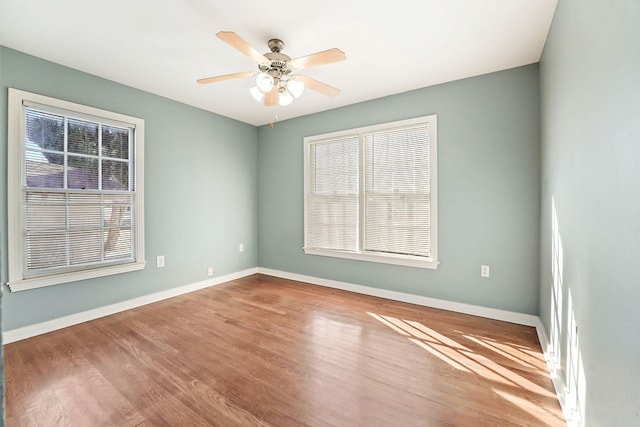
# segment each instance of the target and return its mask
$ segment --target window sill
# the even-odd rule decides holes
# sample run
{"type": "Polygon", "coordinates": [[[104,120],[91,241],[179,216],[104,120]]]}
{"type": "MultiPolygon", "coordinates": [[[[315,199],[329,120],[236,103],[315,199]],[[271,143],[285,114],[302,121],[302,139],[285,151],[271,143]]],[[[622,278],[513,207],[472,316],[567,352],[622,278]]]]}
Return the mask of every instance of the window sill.
{"type": "Polygon", "coordinates": [[[433,258],[427,258],[396,255],[382,255],[367,253],[359,253],[330,250],[313,249],[309,248],[303,248],[305,254],[356,260],[412,267],[430,269],[437,269],[439,262],[433,258]]]}
{"type": "Polygon", "coordinates": [[[21,291],[54,285],[89,279],[127,272],[142,270],[145,268],[146,261],[137,262],[79,271],[46,276],[22,279],[8,282],[7,284],[11,292],[21,291]]]}

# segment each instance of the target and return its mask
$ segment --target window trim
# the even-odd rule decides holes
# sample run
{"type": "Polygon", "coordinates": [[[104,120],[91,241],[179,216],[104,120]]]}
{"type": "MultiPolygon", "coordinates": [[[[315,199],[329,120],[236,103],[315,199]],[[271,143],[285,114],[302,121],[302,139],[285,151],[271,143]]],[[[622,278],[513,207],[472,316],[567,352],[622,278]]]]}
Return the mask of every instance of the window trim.
{"type": "Polygon", "coordinates": [[[8,175],[7,179],[8,241],[8,256],[9,278],[7,285],[12,292],[25,290],[133,271],[145,269],[144,215],[144,120],[142,119],[79,104],[16,89],[9,87],[8,108],[8,175]],[[24,250],[22,204],[22,186],[24,170],[24,151],[23,147],[25,127],[25,116],[23,107],[25,103],[33,103],[74,112],[81,116],[86,115],[102,118],[107,122],[111,120],[128,123],[135,126],[135,179],[136,185],[134,193],[135,219],[134,246],[135,259],[131,262],[82,269],[66,272],[25,278],[23,274],[24,260],[24,250]]]}
{"type": "MultiPolygon", "coordinates": [[[[438,251],[437,188],[437,114],[431,115],[339,131],[318,135],[304,137],[304,213],[303,224],[304,244],[303,249],[306,254],[373,262],[430,269],[437,269],[439,264],[438,257],[438,251]],[[371,253],[361,250],[356,252],[314,248],[307,247],[308,211],[310,159],[310,148],[312,144],[324,141],[338,139],[357,134],[359,142],[359,181],[363,181],[363,153],[362,149],[364,135],[370,133],[415,125],[429,123],[429,141],[431,196],[431,230],[430,234],[431,244],[429,257],[424,257],[408,255],[371,253]]],[[[362,218],[364,208],[362,200],[364,194],[360,185],[359,196],[359,214],[362,218]]],[[[362,225],[358,229],[359,239],[362,239],[362,225]]]]}

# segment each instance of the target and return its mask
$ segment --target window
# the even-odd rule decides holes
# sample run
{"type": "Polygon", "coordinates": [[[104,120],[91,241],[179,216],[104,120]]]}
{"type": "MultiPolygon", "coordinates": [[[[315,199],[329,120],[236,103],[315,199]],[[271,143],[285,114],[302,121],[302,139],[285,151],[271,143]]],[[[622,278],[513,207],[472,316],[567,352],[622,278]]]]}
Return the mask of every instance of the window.
{"type": "Polygon", "coordinates": [[[9,285],[11,292],[136,270],[144,269],[143,198],[142,168],[143,160],[144,120],[9,88],[9,145],[8,149],[9,233],[9,285]]]}
{"type": "Polygon", "coordinates": [[[305,138],[305,253],[427,268],[437,269],[436,150],[437,140],[436,115],[305,138]]]}

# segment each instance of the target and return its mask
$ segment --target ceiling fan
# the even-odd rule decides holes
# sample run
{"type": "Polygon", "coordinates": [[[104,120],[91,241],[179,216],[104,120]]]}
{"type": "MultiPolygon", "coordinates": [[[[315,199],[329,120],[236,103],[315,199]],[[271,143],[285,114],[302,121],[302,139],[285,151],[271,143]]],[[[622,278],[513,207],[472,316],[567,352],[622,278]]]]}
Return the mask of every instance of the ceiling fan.
{"type": "Polygon", "coordinates": [[[269,53],[261,54],[243,39],[233,32],[227,31],[221,31],[216,34],[217,37],[254,61],[258,64],[258,72],[249,71],[198,79],[197,83],[204,84],[256,75],[256,86],[249,90],[255,100],[267,106],[274,106],[278,104],[284,106],[289,105],[293,100],[301,95],[305,87],[330,97],[334,97],[341,93],[339,89],[306,76],[296,73],[297,70],[346,60],[346,55],[341,50],[334,48],[293,59],[282,53],[285,44],[279,39],[272,39],[268,41],[269,53]]]}

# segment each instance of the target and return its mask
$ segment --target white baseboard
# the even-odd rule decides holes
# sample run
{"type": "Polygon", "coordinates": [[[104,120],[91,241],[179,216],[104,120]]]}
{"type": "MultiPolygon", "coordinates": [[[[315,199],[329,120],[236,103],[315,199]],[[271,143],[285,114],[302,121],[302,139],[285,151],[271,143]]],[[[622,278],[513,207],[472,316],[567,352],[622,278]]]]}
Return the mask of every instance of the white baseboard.
{"type": "Polygon", "coordinates": [[[388,299],[457,312],[534,327],[539,331],[542,324],[537,316],[465,304],[383,289],[354,284],[258,267],[178,287],[74,314],[27,326],[2,332],[3,343],[6,344],[35,336],[120,312],[155,302],[213,286],[243,277],[258,273],[344,290],[388,299]]]}
{"type": "Polygon", "coordinates": [[[538,316],[484,307],[432,298],[389,290],[376,288],[304,275],[259,267],[257,273],[298,281],[359,293],[383,298],[398,301],[478,316],[528,326],[537,327],[540,322],[538,316]]]}
{"type": "Polygon", "coordinates": [[[257,273],[257,268],[249,269],[174,288],[101,307],[27,326],[2,332],[3,345],[35,336],[106,316],[177,296],[220,284],[257,273]]]}
{"type": "Polygon", "coordinates": [[[572,426],[572,415],[566,403],[566,384],[559,374],[557,368],[554,363],[553,357],[550,353],[549,345],[549,341],[545,326],[540,318],[538,318],[538,324],[536,325],[536,329],[542,351],[544,355],[548,371],[554,387],[559,403],[568,426],[572,426]]]}

